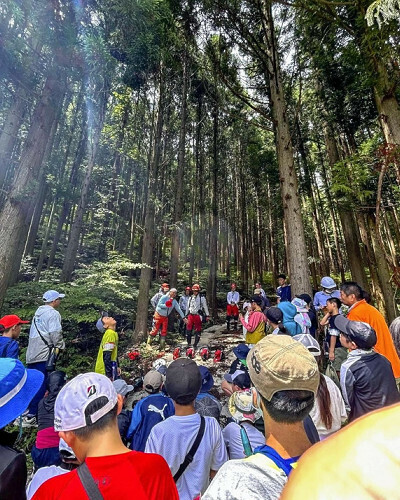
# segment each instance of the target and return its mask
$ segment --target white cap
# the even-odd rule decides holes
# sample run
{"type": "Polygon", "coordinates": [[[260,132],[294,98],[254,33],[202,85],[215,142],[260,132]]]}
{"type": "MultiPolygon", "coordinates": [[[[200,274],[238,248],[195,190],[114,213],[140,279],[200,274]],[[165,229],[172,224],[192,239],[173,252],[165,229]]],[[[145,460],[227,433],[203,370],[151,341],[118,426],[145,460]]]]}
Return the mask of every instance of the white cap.
{"type": "Polygon", "coordinates": [[[59,298],[61,298],[60,299],[65,297],[65,294],[61,294],[58,292],[54,290],[47,290],[43,295],[43,301],[47,303],[50,302],[51,302],[59,298]]]}
{"type": "Polygon", "coordinates": [[[321,355],[321,349],[319,344],[317,340],[310,334],[300,334],[293,336],[293,339],[296,340],[304,345],[310,352],[312,354],[316,357],[320,355],[321,355]]]}
{"type": "Polygon", "coordinates": [[[111,381],[106,376],[92,372],[84,374],[78,375],[65,385],[58,394],[55,404],[55,408],[54,427],[55,431],[66,431],[78,429],[93,424],[112,409],[117,403],[117,393],[111,381]],[[107,398],[107,403],[97,411],[91,415],[85,416],[85,411],[88,405],[101,397],[107,398]]]}

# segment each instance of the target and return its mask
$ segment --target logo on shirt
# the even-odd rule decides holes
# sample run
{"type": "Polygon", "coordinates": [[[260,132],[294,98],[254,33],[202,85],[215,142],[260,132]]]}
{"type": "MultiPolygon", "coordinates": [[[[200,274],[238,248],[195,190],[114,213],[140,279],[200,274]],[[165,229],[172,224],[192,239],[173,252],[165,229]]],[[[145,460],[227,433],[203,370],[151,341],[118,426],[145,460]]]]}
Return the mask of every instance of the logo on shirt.
{"type": "Polygon", "coordinates": [[[148,408],[148,411],[154,412],[160,414],[162,420],[165,420],[164,411],[167,406],[167,404],[164,405],[162,409],[157,408],[155,405],[150,404],[148,408]]]}
{"type": "Polygon", "coordinates": [[[87,396],[88,398],[94,395],[97,391],[96,386],[94,385],[92,385],[87,388],[87,396]]]}

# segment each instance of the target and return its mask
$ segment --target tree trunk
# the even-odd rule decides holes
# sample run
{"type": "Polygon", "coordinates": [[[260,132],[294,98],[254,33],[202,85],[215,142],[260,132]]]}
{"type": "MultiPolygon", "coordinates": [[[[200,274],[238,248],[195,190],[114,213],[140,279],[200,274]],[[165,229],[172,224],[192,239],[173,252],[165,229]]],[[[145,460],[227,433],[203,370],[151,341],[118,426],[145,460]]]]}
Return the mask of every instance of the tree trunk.
{"type": "Polygon", "coordinates": [[[183,181],[185,170],[185,150],[187,114],[188,67],[187,56],[185,52],[183,63],[182,88],[181,117],[178,152],[178,163],[176,175],[175,192],[175,201],[174,224],[171,246],[170,277],[170,283],[171,287],[176,287],[179,261],[179,247],[180,229],[183,209],[183,181]]]}
{"type": "Polygon", "coordinates": [[[218,97],[215,96],[216,101],[213,110],[213,159],[212,182],[212,203],[210,243],[209,256],[209,273],[207,291],[208,305],[214,322],[216,322],[218,318],[217,309],[217,299],[216,295],[217,289],[217,263],[218,231],[218,182],[219,160],[219,106],[217,101],[218,97]]]}
{"type": "Polygon", "coordinates": [[[268,51],[268,81],[270,92],[271,104],[279,169],[282,201],[284,212],[284,218],[287,240],[287,252],[288,266],[290,270],[290,279],[292,286],[292,294],[312,292],[310,282],[306,243],[298,190],[298,184],[294,161],[292,141],[287,117],[284,91],[281,79],[281,73],[272,13],[271,3],[266,0],[262,0],[265,23],[265,41],[268,51]]]}
{"type": "Polygon", "coordinates": [[[55,71],[48,76],[43,89],[42,95],[36,106],[32,119],[32,123],[25,142],[25,146],[13,184],[0,215],[0,240],[4,242],[0,249],[0,305],[2,304],[9,281],[12,268],[12,262],[22,256],[23,248],[20,244],[21,241],[25,242],[30,221],[27,217],[30,210],[32,197],[36,197],[37,187],[35,180],[38,175],[50,136],[51,128],[56,117],[63,94],[63,79],[55,71]]]}
{"type": "Polygon", "coordinates": [[[61,281],[65,283],[71,281],[79,245],[79,238],[82,230],[83,220],[88,199],[90,183],[96,155],[99,141],[103,125],[107,98],[106,92],[103,88],[101,96],[99,98],[100,102],[98,105],[98,114],[92,125],[93,128],[89,134],[88,141],[88,162],[81,189],[81,195],[80,199],[71,228],[63,266],[61,276],[61,281]]]}
{"type": "Polygon", "coordinates": [[[160,78],[157,117],[151,159],[149,163],[148,182],[148,191],[147,202],[145,210],[145,219],[141,262],[142,262],[136,318],[135,329],[133,339],[135,343],[142,340],[147,333],[148,306],[150,285],[152,280],[153,266],[154,222],[155,224],[155,202],[157,194],[157,176],[159,168],[162,146],[162,136],[165,106],[165,84],[163,71],[161,69],[160,78]]]}

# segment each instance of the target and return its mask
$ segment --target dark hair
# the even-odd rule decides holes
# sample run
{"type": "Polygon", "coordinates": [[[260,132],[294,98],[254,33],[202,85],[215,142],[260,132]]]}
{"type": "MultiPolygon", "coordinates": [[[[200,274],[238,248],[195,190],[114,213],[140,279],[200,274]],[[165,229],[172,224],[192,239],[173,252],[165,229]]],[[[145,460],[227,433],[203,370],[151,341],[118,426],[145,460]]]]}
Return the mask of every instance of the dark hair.
{"type": "Polygon", "coordinates": [[[362,298],[365,299],[368,304],[372,303],[371,302],[371,298],[372,300],[370,293],[364,290],[362,292],[362,298]]]}
{"type": "Polygon", "coordinates": [[[349,281],[345,281],[347,282],[343,282],[340,286],[340,290],[347,296],[354,294],[356,298],[356,299],[361,300],[363,297],[363,291],[360,285],[359,285],[355,282],[349,281]]]}
{"type": "Polygon", "coordinates": [[[336,304],[337,308],[339,309],[341,307],[342,303],[339,299],[335,297],[330,297],[332,298],[328,298],[326,302],[328,302],[332,304],[336,304]]]}
{"type": "Polygon", "coordinates": [[[261,400],[265,409],[271,418],[276,422],[289,424],[303,421],[310,412],[314,404],[315,399],[314,395],[311,391],[301,390],[284,390],[276,392],[272,397],[270,401],[266,400],[260,393],[261,400]]]}
{"type": "Polygon", "coordinates": [[[283,324],[284,323],[279,323],[278,326],[279,330],[278,335],[287,335],[291,336],[290,332],[287,329],[283,324]]]}
{"type": "Polygon", "coordinates": [[[400,358],[400,317],[398,317],[394,319],[390,325],[389,329],[392,337],[393,338],[393,342],[398,355],[400,358]]]}
{"type": "Polygon", "coordinates": [[[92,425],[90,419],[91,415],[98,411],[105,406],[108,402],[108,398],[103,395],[92,402],[86,407],[85,412],[86,426],[73,430],[73,431],[81,440],[85,441],[91,438],[93,435],[102,431],[108,427],[110,427],[117,417],[117,413],[118,403],[107,413],[94,423],[92,425]]]}
{"type": "Polygon", "coordinates": [[[286,279],[287,278],[285,274],[279,274],[278,276],[278,280],[279,278],[286,279]]]}
{"type": "Polygon", "coordinates": [[[325,426],[328,430],[332,428],[333,419],[330,407],[331,403],[330,395],[324,375],[321,374],[317,394],[317,400],[321,418],[325,426]]]}

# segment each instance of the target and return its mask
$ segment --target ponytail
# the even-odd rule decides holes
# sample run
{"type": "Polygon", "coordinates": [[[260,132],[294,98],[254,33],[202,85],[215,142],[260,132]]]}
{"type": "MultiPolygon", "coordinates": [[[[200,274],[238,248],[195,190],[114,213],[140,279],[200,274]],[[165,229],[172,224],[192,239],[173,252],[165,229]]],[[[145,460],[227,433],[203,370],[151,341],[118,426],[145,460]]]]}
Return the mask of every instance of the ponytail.
{"type": "Polygon", "coordinates": [[[290,337],[290,333],[283,324],[284,323],[280,323],[278,324],[279,332],[278,334],[283,335],[289,335],[290,337]]]}
{"type": "Polygon", "coordinates": [[[317,400],[321,418],[326,428],[326,429],[330,430],[332,427],[333,419],[330,407],[331,403],[330,395],[324,375],[320,373],[320,380],[317,393],[317,400]]]}

